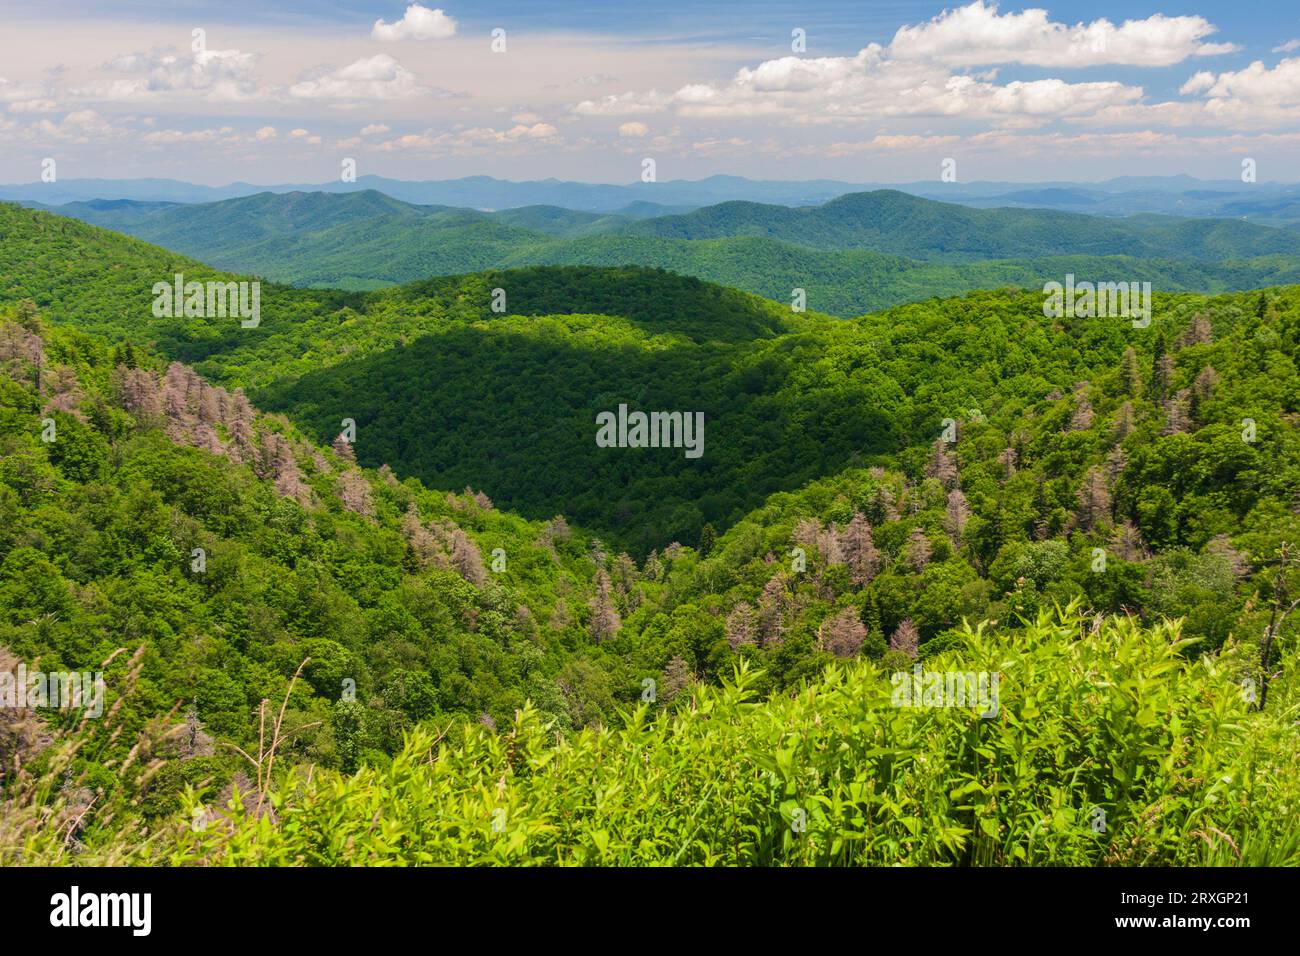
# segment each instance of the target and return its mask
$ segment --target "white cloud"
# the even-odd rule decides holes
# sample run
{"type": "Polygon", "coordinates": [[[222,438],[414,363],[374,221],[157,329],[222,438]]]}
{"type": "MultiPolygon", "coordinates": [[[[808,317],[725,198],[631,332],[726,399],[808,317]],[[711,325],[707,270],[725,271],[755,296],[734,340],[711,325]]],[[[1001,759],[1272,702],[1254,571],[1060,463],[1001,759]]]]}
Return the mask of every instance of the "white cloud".
{"type": "Polygon", "coordinates": [[[394,100],[422,95],[428,91],[421,87],[415,77],[388,54],[378,54],[371,57],[360,59],[345,67],[338,69],[323,68],[289,87],[289,95],[297,99],[318,100],[394,100]]]}
{"type": "Polygon", "coordinates": [[[415,2],[407,7],[402,19],[390,24],[381,19],[375,22],[371,35],[372,39],[384,42],[393,42],[401,40],[414,40],[447,39],[456,34],[457,21],[443,12],[441,8],[431,10],[415,2]]]}
{"type": "Polygon", "coordinates": [[[97,111],[87,109],[69,112],[59,122],[43,119],[23,129],[29,137],[46,140],[53,140],[74,144],[84,144],[97,140],[105,140],[117,138],[124,134],[123,130],[114,126],[97,111]]]}
{"type": "Polygon", "coordinates": [[[187,131],[173,129],[157,130],[146,133],[141,137],[141,141],[152,144],[169,145],[183,143],[201,143],[206,144],[230,139],[233,143],[236,139],[232,128],[227,126],[216,129],[206,129],[187,131]]]}
{"type": "Polygon", "coordinates": [[[711,118],[784,117],[795,123],[847,122],[886,118],[943,116],[966,119],[1003,119],[1017,115],[1050,118],[1082,115],[1105,107],[1137,102],[1143,90],[1114,81],[1070,83],[1057,79],[1015,81],[1002,85],[968,74],[954,74],[940,65],[887,59],[878,45],[872,45],[853,56],[810,59],[789,56],[739,70],[731,82],[722,85],[688,84],[668,98],[642,97],[632,93],[574,107],[576,112],[600,115],[617,115],[615,108],[654,104],[661,110],[671,107],[681,116],[711,118]]]}
{"type": "Polygon", "coordinates": [[[1182,95],[1193,95],[1206,92],[1215,84],[1215,75],[1208,71],[1199,71],[1183,84],[1178,91],[1182,95]]]}
{"type": "Polygon", "coordinates": [[[1206,72],[1199,73],[1186,83],[1180,93],[1203,93],[1211,99],[1244,101],[1258,104],[1300,105],[1300,57],[1281,60],[1274,68],[1266,68],[1261,61],[1255,61],[1243,70],[1213,74],[1206,72]]]}
{"type": "Polygon", "coordinates": [[[742,150],[748,150],[752,145],[751,140],[741,137],[728,137],[726,138],[714,138],[692,142],[689,147],[691,152],[703,156],[713,156],[734,154],[742,150]]]}
{"type": "Polygon", "coordinates": [[[195,53],[177,53],[171,50],[156,50],[145,53],[136,53],[116,57],[104,66],[104,70],[113,73],[127,74],[129,78],[94,81],[73,91],[74,96],[111,101],[126,101],[173,98],[197,93],[202,99],[217,102],[234,102],[252,99],[263,94],[256,75],[256,55],[238,50],[205,50],[195,53]]]}
{"type": "Polygon", "coordinates": [[[1172,65],[1193,57],[1218,55],[1238,51],[1237,45],[1203,43],[1204,38],[1217,32],[1217,28],[1202,17],[1153,15],[1143,20],[1125,20],[1119,27],[1104,18],[1071,26],[1050,20],[1048,10],[1031,8],[1018,13],[998,14],[997,5],[978,0],[964,7],[948,9],[924,24],[900,27],[888,48],[889,57],[902,60],[920,60],[952,66],[971,66],[1001,63],[1015,63],[1058,68],[1075,68],[1106,64],[1155,67],[1172,65]]]}
{"type": "MultiPolygon", "coordinates": [[[[1128,20],[1066,19],[1049,3],[1003,4],[957,0],[938,4],[901,29],[896,18],[881,44],[860,43],[842,56],[772,56],[737,38],[730,44],[650,43],[576,30],[512,49],[510,71],[470,41],[444,9],[394,0],[367,39],[352,50],[338,38],[281,22],[222,28],[221,49],[192,54],[170,26],[104,23],[90,35],[63,37],[59,23],[17,25],[0,80],[0,138],[20,144],[84,142],[103,144],[95,158],[128,165],[132,143],[176,143],[173,155],[216,177],[203,144],[241,143],[241,177],[255,179],[277,163],[294,172],[327,141],[355,155],[380,149],[394,170],[418,170],[429,154],[467,158],[444,166],[448,170],[603,177],[610,157],[656,154],[721,157],[707,171],[761,172],[749,160],[762,154],[830,158],[869,155],[888,179],[909,156],[958,149],[1005,150],[1005,165],[1015,166],[1019,141],[1047,157],[1055,147],[1116,157],[1101,166],[1113,172],[1125,156],[1152,153],[1196,155],[1214,134],[1241,131],[1264,136],[1223,137],[1225,152],[1300,128],[1299,44],[1278,27],[1269,41],[1279,46],[1262,63],[1219,65],[1233,20],[1223,13],[1221,34],[1206,17],[1138,14],[1128,20]],[[473,97],[435,88],[442,76],[453,76],[473,97]],[[546,165],[546,155],[573,152],[573,163],[546,165]],[[71,64],[62,74],[47,67],[60,58],[71,64]],[[423,48],[442,30],[452,40],[423,48]],[[339,109],[354,109],[351,121],[337,122],[339,109]],[[111,59],[105,52],[148,50],[111,59]],[[380,46],[385,39],[406,42],[408,47],[380,46]],[[1146,67],[1162,69],[1148,86],[1146,67]],[[240,134],[219,132],[229,122],[240,134]]],[[[1276,137],[1268,142],[1280,150],[1294,145],[1276,137]]]]}
{"type": "Polygon", "coordinates": [[[1138,102],[1101,108],[1092,115],[1072,118],[1072,122],[1094,125],[1160,125],[1173,128],[1267,129],[1300,123],[1300,58],[1287,58],[1270,68],[1257,60],[1242,70],[1221,72],[1199,71],[1186,80],[1179,89],[1180,95],[1197,98],[1153,103],[1138,102]]]}
{"type": "Polygon", "coordinates": [[[1042,8],[1002,14],[993,3],[976,0],[919,24],[901,27],[887,46],[871,43],[852,56],[783,56],[738,69],[729,82],[690,82],[669,93],[633,90],[580,101],[569,108],[572,116],[628,117],[669,112],[678,116],[712,120],[784,120],[795,125],[935,118],[988,123],[999,129],[1028,129],[1055,121],[1135,123],[1162,117],[1171,122],[1187,122],[1195,115],[1226,120],[1232,113],[1211,89],[1217,85],[1272,86],[1275,94],[1289,89],[1288,78],[1247,76],[1198,74],[1184,88],[1183,95],[1210,91],[1213,106],[1183,103],[1146,104],[1142,87],[1115,80],[1072,82],[1056,77],[998,82],[997,65],[1014,63],[1068,69],[1110,64],[1157,67],[1237,50],[1234,45],[1205,42],[1218,29],[1203,17],[1157,15],[1116,25],[1104,18],[1071,26],[1053,21],[1042,8]]]}
{"type": "Polygon", "coordinates": [[[961,141],[961,137],[949,135],[890,134],[882,133],[865,142],[833,142],[826,150],[826,154],[833,157],[865,153],[888,152],[910,152],[922,150],[932,150],[953,145],[961,141]]]}
{"type": "Polygon", "coordinates": [[[652,89],[647,93],[628,92],[621,94],[610,94],[598,100],[584,100],[573,107],[574,112],[581,115],[596,116],[616,116],[655,113],[664,111],[672,100],[671,96],[652,89]]]}
{"type": "Polygon", "coordinates": [[[1000,15],[995,7],[979,0],[917,26],[900,28],[890,45],[870,44],[852,56],[784,56],[739,69],[728,83],[689,83],[668,94],[655,89],[617,93],[576,103],[570,110],[576,116],[637,116],[671,111],[680,116],[710,119],[784,118],[793,123],[861,122],[876,119],[938,117],[989,121],[1000,127],[1037,125],[1054,119],[1071,119],[1141,103],[1143,88],[1112,80],[1069,82],[1055,77],[998,83],[996,69],[976,73],[954,72],[954,67],[1016,62],[1078,67],[1106,63],[1169,64],[1223,50],[1200,41],[1216,27],[1199,17],[1153,17],[1116,26],[1103,19],[1070,27],[1050,21],[1043,9],[1000,15]]]}
{"type": "Polygon", "coordinates": [[[554,140],[559,137],[558,130],[552,125],[540,122],[530,125],[516,125],[502,134],[506,139],[554,140]]]}
{"type": "Polygon", "coordinates": [[[1128,132],[1049,133],[1028,135],[982,134],[969,141],[974,148],[995,153],[1017,150],[1025,154],[1042,155],[1050,161],[1066,154],[1095,156],[1105,158],[1121,155],[1170,155],[1186,156],[1193,153],[1218,157],[1227,152],[1238,153],[1263,148],[1279,147],[1293,148],[1300,143],[1300,133],[1267,134],[1252,136],[1238,134],[1218,135],[1181,136],[1174,132],[1148,129],[1128,132]]]}
{"type": "Polygon", "coordinates": [[[10,81],[4,77],[0,77],[0,102],[12,102],[38,99],[41,95],[37,88],[29,85],[10,81]]]}
{"type": "Polygon", "coordinates": [[[508,129],[500,130],[488,127],[476,127],[440,133],[429,130],[419,134],[410,134],[380,143],[377,147],[384,151],[412,151],[461,155],[495,150],[501,147],[526,147],[557,144],[562,140],[555,126],[545,123],[537,123],[532,125],[518,124],[508,129]]]}
{"type": "Polygon", "coordinates": [[[1205,99],[1192,103],[1163,103],[1151,107],[1151,112],[1165,117],[1165,121],[1179,125],[1213,125],[1240,128],[1269,126],[1300,121],[1300,58],[1285,58],[1270,69],[1258,60],[1241,70],[1216,74],[1206,71],[1198,72],[1179,88],[1182,95],[1200,95],[1205,99]]]}

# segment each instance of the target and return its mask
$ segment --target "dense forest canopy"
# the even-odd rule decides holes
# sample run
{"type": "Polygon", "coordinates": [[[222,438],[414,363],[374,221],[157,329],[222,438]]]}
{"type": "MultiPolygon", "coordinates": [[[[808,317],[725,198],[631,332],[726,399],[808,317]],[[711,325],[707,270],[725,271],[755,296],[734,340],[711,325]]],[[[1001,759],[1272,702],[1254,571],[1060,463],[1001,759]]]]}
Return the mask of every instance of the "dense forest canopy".
{"type": "Polygon", "coordinates": [[[641,266],[666,269],[787,302],[802,288],[812,309],[846,318],[901,303],[1008,285],[1038,287],[1067,273],[1115,277],[1139,276],[1166,291],[1218,292],[1300,282],[1300,231],[1226,219],[1188,219],[1154,215],[1106,218],[1038,209],[974,209],[888,190],[848,194],[817,206],[796,208],[752,202],[727,202],[678,214],[657,215],[661,208],[606,215],[536,206],[490,212],[401,202],[373,189],[355,192],[267,193],[210,203],[90,202],[47,207],[57,213],[128,233],[226,269],[302,286],[368,290],[436,275],[544,265],[641,266]]]}
{"type": "Polygon", "coordinates": [[[0,665],[105,671],[111,719],[82,729],[59,711],[1,718],[7,806],[0,855],[11,858],[263,862],[1295,862],[1295,622],[1277,611],[1300,587],[1292,545],[1300,538],[1300,287],[1211,295],[1157,293],[1148,328],[1123,318],[1048,319],[1040,292],[1003,289],[924,301],[844,321],[656,269],[578,267],[489,271],[361,294],[263,285],[261,322],[152,316],[150,288],[173,277],[237,279],[170,252],[65,218],[0,204],[0,665]],[[891,673],[926,664],[1007,674],[1001,717],[991,723],[966,710],[881,712],[891,673]],[[594,415],[620,405],[705,413],[705,456],[694,461],[675,449],[599,448],[594,415]],[[365,801],[410,807],[380,836],[366,832],[365,801]],[[739,807],[726,821],[691,816],[714,786],[739,807]],[[1024,776],[1016,804],[999,801],[991,770],[1024,776]],[[795,809],[807,814],[813,839],[792,843],[787,824],[795,809]],[[1104,838],[1079,824],[1098,805],[1114,822],[1104,838]],[[39,825],[52,812],[71,824],[76,847],[39,825]],[[262,758],[267,721],[276,727],[276,775],[262,758]],[[508,840],[494,838],[493,811],[506,809],[508,840]],[[1082,767],[1063,792],[1041,781],[1082,767]],[[608,799],[598,819],[573,808],[608,799]],[[1177,801],[1154,830],[1147,815],[1177,801]]]}

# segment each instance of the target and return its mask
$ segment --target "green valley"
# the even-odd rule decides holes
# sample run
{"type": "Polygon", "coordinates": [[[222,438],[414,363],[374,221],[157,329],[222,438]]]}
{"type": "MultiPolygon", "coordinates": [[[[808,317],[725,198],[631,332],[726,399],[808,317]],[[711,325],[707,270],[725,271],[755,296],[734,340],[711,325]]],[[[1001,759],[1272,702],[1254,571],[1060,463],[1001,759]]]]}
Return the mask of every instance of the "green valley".
{"type": "Polygon", "coordinates": [[[9,792],[0,850],[6,860],[213,863],[1297,863],[1300,840],[1285,810],[1294,799],[1295,622],[1277,614],[1300,579],[1293,543],[1300,534],[1300,286],[1207,296],[1158,291],[1150,328],[1113,318],[1046,319],[1040,292],[1003,289],[925,300],[845,321],[658,269],[584,266],[489,270],[361,293],[264,285],[261,320],[153,317],[151,287],[172,277],[240,279],[165,250],[62,217],[0,204],[0,442],[0,644],[13,659],[78,669],[103,660],[112,720],[79,728],[53,711],[3,719],[4,758],[29,768],[9,792]],[[886,712],[893,676],[917,666],[1003,675],[996,720],[966,708],[886,712]],[[619,406],[704,412],[706,453],[597,447],[594,416],[619,406]],[[573,776],[605,788],[601,814],[572,821],[573,776]],[[376,799],[394,812],[395,841],[369,834],[358,801],[376,799]],[[993,774],[1022,774],[1015,804],[976,799],[993,774]],[[75,848],[39,822],[70,817],[91,796],[100,811],[77,818],[75,848]],[[1182,804],[1158,833],[1142,822],[1176,793],[1182,804]],[[1146,688],[1117,698],[1085,692],[1103,671],[1113,686],[1146,688]],[[1089,767],[1065,790],[1045,785],[1059,765],[1089,767]],[[1207,786],[1212,776],[1252,790],[1250,814],[1236,790],[1207,786]],[[788,838],[794,813],[806,815],[810,841],[788,838]],[[1112,823],[1101,837],[1086,822],[1099,805],[1112,823]],[[613,786],[655,797],[611,804],[613,786]],[[505,807],[508,841],[496,840],[492,814],[505,807]],[[965,747],[971,734],[986,735],[977,767],[965,747]],[[275,774],[267,764],[267,722],[275,727],[275,774]]]}
{"type": "Polygon", "coordinates": [[[1300,281],[1300,233],[1231,220],[1145,216],[1111,219],[1033,209],[973,209],[886,190],[846,195],[819,206],[792,208],[734,201],[674,215],[598,214],[535,206],[492,212],[408,204],[371,190],[351,193],[269,193],[205,204],[108,202],[49,207],[51,211],[138,236],[219,267],[295,285],[368,290],[425,278],[487,269],[547,265],[641,266],[666,269],[789,303],[794,289],[805,289],[810,308],[845,318],[909,301],[1003,286],[1038,287],[1069,272],[1100,277],[1139,277],[1169,291],[1219,292],[1300,281]]]}

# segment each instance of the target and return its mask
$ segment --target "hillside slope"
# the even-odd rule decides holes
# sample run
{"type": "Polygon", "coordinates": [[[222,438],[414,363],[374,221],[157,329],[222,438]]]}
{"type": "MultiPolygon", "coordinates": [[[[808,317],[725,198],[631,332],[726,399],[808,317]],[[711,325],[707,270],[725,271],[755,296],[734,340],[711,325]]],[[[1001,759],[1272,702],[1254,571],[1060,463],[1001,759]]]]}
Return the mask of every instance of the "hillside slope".
{"type": "Polygon", "coordinates": [[[1158,295],[1150,328],[1115,319],[1047,320],[1038,294],[988,290],[837,322],[675,275],[635,269],[535,269],[447,278],[360,296],[268,287],[262,324],[149,315],[150,284],[198,265],[131,239],[46,214],[0,208],[0,665],[105,670],[112,717],[78,731],[70,715],[0,712],[0,860],[207,862],[536,862],[999,863],[1294,862],[1295,617],[1271,634],[1275,608],[1300,587],[1300,298],[1299,287],[1218,296],[1158,295]],[[919,665],[1007,674],[996,722],[962,708],[885,709],[886,676],[919,665]],[[704,454],[596,446],[594,413],[625,401],[637,407],[707,411],[704,454]],[[285,738],[271,780],[251,778],[263,714],[283,701],[285,738]],[[283,415],[259,413],[235,387],[241,384],[283,415]],[[1104,840],[1088,825],[1097,806],[1112,820],[1104,840]],[[724,686],[738,666],[753,704],[724,686]],[[355,443],[335,440],[344,416],[355,419],[355,443]],[[797,809],[810,839],[789,837],[797,809]],[[257,812],[274,791],[275,820],[257,812]]]}
{"type": "Polygon", "coordinates": [[[433,276],[518,266],[549,265],[643,266],[666,269],[789,302],[795,288],[805,290],[810,308],[846,317],[908,301],[1003,285],[1039,287],[1070,272],[1093,281],[1148,281],[1166,291],[1225,291],[1300,280],[1300,244],[1295,233],[1240,222],[1143,217],[1120,220],[1033,210],[976,210],[888,191],[847,195],[821,206],[796,209],[752,203],[727,203],[676,216],[644,216],[645,210],[630,210],[628,215],[603,215],[537,206],[492,213],[403,203],[373,191],[362,192],[266,194],[194,206],[109,202],[56,207],[53,211],[140,237],[221,267],[298,285],[368,290],[433,276]]]}
{"type": "Polygon", "coordinates": [[[1040,209],[978,209],[921,198],[893,190],[847,194],[818,206],[796,208],[741,202],[721,203],[678,216],[662,217],[627,225],[628,233],[684,239],[706,239],[730,236],[761,236],[820,249],[866,249],[929,261],[964,261],[1068,255],[1113,255],[1206,261],[1274,254],[1295,254],[1300,240],[1298,233],[1234,220],[1190,219],[1146,215],[1122,220],[1040,209]]]}
{"type": "MultiPolygon", "coordinates": [[[[317,441],[330,442],[346,417],[357,422],[357,456],[372,467],[384,463],[442,489],[481,487],[506,506],[541,520],[559,511],[643,554],[674,540],[696,542],[706,525],[728,527],[773,492],[792,489],[853,464],[928,446],[938,422],[992,402],[1016,381],[1038,399],[1114,373],[1128,347],[1147,369],[1184,327],[1198,300],[1158,295],[1152,326],[1134,330],[1126,320],[1080,319],[1062,325],[1043,317],[1040,294],[989,293],[907,307],[854,322],[839,322],[670,274],[641,270],[535,269],[442,279],[362,296],[267,287],[263,322],[254,330],[215,320],[142,321],[151,283],[177,267],[164,252],[82,225],[8,206],[14,225],[0,251],[9,285],[0,296],[34,298],[55,319],[156,347],[224,385],[248,387],[255,402],[290,415],[317,441]],[[595,443],[595,416],[624,404],[634,410],[703,413],[707,454],[697,460],[671,449],[612,454],[595,443]],[[496,288],[504,295],[504,313],[493,311],[496,288]]],[[[1227,299],[1222,321],[1253,355],[1252,327],[1236,316],[1291,309],[1289,292],[1270,302],[1227,299]]],[[[1294,349],[1294,334],[1283,324],[1279,347],[1294,349]]]]}

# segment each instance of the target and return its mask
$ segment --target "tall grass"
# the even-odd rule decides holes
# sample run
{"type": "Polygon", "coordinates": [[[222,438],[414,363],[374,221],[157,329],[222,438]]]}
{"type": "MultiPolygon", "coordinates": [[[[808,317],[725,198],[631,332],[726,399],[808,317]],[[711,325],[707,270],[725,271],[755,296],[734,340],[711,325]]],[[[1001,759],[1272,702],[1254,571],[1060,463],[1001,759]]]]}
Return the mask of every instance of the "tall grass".
{"type": "MultiPolygon", "coordinates": [[[[167,742],[183,728],[173,720],[175,713],[161,715],[136,731],[128,730],[122,703],[133,693],[141,673],[145,649],[142,645],[128,661],[121,692],[99,720],[71,712],[44,714],[29,708],[0,708],[0,866],[83,864],[108,866],[150,862],[158,852],[140,823],[139,806],[156,774],[162,769],[167,742]],[[123,740],[131,741],[130,748],[115,746],[123,740]],[[109,756],[126,750],[124,757],[109,756]]],[[[0,647],[0,668],[12,672],[19,659],[0,647]]],[[[101,664],[101,669],[126,651],[118,649],[101,664]]]]}
{"type": "Polygon", "coordinates": [[[891,707],[889,675],[873,662],[833,668],[800,693],[763,702],[753,700],[754,673],[742,670],[723,688],[697,688],[686,706],[653,718],[645,705],[627,713],[618,729],[590,729],[564,740],[527,707],[503,733],[474,727],[454,746],[415,731],[389,767],[345,775],[297,770],[284,777],[270,797],[273,814],[254,814],[235,801],[202,831],[178,822],[155,842],[167,863],[221,865],[609,864],[614,865],[1022,865],[1300,864],[1300,743],[1295,696],[1282,681],[1262,714],[1244,700],[1231,647],[1220,659],[1186,660],[1176,623],[1144,628],[1122,617],[1095,623],[1066,610],[1009,634],[969,628],[951,649],[925,661],[925,669],[1000,672],[1000,713],[985,720],[973,709],[891,707]]]}

